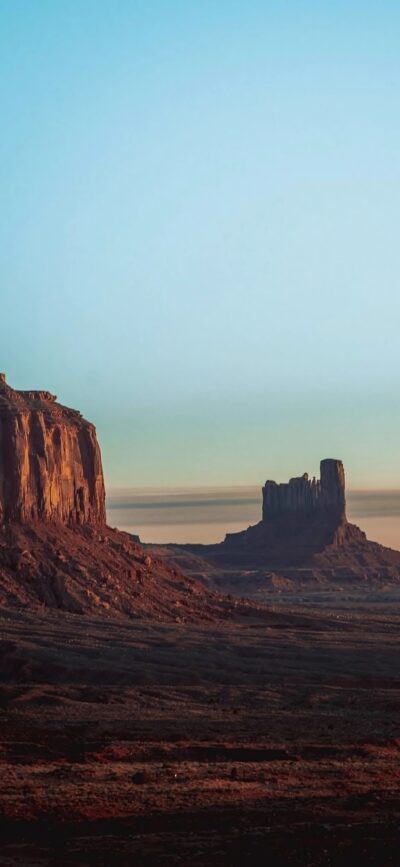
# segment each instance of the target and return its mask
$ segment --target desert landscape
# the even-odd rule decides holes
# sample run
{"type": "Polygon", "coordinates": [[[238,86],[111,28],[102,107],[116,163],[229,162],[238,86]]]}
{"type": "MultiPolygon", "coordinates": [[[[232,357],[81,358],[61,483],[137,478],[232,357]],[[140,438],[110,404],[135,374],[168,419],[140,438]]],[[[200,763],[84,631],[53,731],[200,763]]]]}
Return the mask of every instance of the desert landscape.
{"type": "Polygon", "coordinates": [[[217,546],[141,546],[139,539],[106,526],[101,458],[94,427],[46,392],[16,392],[0,378],[1,479],[0,584],[1,641],[0,732],[2,865],[163,865],[351,865],[361,858],[364,865],[396,864],[398,842],[400,758],[400,680],[398,676],[400,554],[368,541],[362,531],[347,522],[343,466],[338,461],[321,462],[321,483],[302,476],[285,485],[271,506],[271,482],[265,488],[261,523],[217,546]]]}
{"type": "Polygon", "coordinates": [[[400,841],[400,339],[400,51],[400,3],[339,0],[333,2],[197,0],[4,0],[0,4],[0,192],[0,441],[0,867],[362,867],[398,867],[400,841]]]}

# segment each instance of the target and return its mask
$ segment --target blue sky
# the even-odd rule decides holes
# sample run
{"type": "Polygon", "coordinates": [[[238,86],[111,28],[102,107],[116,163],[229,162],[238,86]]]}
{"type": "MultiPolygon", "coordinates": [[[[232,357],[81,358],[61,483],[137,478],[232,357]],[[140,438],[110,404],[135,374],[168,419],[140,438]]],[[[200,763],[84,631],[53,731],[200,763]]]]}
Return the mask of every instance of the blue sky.
{"type": "Polygon", "coordinates": [[[0,151],[1,367],[14,387],[43,387],[54,391],[64,403],[77,407],[98,426],[108,485],[252,484],[309,470],[316,473],[321,456],[342,457],[351,486],[399,486],[400,248],[400,10],[397,2],[340,2],[190,0],[15,2],[2,1],[0,11],[0,64],[2,133],[0,151]]]}

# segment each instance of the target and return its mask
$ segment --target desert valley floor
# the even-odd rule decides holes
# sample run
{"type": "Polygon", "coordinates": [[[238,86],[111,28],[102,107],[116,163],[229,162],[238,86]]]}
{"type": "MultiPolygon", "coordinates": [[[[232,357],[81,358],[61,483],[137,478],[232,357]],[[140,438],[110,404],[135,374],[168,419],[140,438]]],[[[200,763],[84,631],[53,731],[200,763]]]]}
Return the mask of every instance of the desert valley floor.
{"type": "Polygon", "coordinates": [[[400,618],[398,590],[369,594],[307,594],[307,604],[294,593],[272,596],[266,609],[245,606],[230,621],[199,624],[96,618],[53,611],[39,612],[7,611],[1,616],[0,758],[1,866],[83,865],[87,867],[173,865],[254,865],[324,867],[362,863],[364,867],[398,863],[400,804],[400,676],[399,672],[400,618]]]}

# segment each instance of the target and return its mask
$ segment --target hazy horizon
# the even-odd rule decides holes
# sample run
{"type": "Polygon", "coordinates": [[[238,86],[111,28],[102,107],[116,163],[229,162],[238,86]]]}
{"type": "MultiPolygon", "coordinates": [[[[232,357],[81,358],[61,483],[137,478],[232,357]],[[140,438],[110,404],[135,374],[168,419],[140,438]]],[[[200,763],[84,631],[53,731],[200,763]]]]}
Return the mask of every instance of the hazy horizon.
{"type": "MultiPolygon", "coordinates": [[[[109,524],[138,535],[143,542],[168,543],[200,542],[207,543],[222,541],[226,532],[236,532],[261,520],[261,488],[256,486],[237,486],[223,487],[203,486],[161,489],[131,488],[110,489],[107,498],[107,513],[109,524]]],[[[400,490],[393,490],[370,491],[348,490],[347,495],[347,512],[349,520],[359,525],[370,539],[400,550],[400,490]]]]}

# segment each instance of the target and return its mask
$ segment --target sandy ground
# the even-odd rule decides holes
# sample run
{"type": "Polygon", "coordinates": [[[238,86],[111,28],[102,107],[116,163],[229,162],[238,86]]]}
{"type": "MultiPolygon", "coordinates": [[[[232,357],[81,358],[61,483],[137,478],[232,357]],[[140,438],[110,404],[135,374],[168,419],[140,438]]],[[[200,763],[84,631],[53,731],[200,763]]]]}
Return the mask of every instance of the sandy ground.
{"type": "Polygon", "coordinates": [[[292,607],[275,605],[262,621],[249,617],[248,622],[213,624],[163,624],[146,621],[115,622],[53,612],[36,616],[6,611],[1,618],[0,765],[1,865],[94,865],[259,865],[367,865],[398,864],[400,806],[400,674],[399,670],[400,608],[396,602],[365,605],[363,598],[348,605],[309,599],[307,610],[292,598],[292,607]]]}

